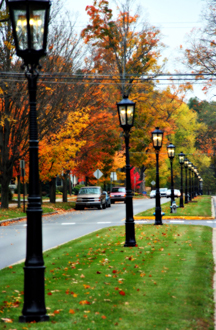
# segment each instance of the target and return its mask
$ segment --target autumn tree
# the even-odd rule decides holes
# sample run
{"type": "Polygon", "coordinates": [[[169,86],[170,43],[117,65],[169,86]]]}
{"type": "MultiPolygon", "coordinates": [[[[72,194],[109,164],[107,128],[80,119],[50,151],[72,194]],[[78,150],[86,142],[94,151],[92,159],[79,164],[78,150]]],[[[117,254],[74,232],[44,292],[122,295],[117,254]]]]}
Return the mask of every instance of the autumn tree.
{"type": "MultiPolygon", "coordinates": [[[[67,174],[75,165],[75,156],[79,151],[82,146],[86,143],[85,139],[80,137],[80,133],[87,124],[88,118],[88,111],[85,109],[83,109],[78,111],[70,112],[64,124],[60,129],[61,130],[55,132],[55,134],[51,134],[42,140],[40,144],[39,156],[39,160],[40,180],[43,182],[52,182],[52,179],[59,175],[63,177],[64,180],[67,176],[67,174]]],[[[53,199],[53,190],[50,194],[51,198],[51,202],[55,202],[53,199]]]]}
{"type": "Polygon", "coordinates": [[[216,71],[216,16],[216,0],[206,0],[205,10],[203,14],[203,20],[204,22],[203,27],[197,30],[193,30],[188,40],[189,45],[185,51],[185,64],[191,69],[192,73],[196,73],[198,75],[196,79],[199,79],[204,74],[209,74],[210,76],[203,89],[207,91],[210,88],[215,85],[215,83],[211,75],[214,75],[216,71]]]}
{"type": "Polygon", "coordinates": [[[197,137],[196,144],[197,149],[199,150],[200,154],[208,156],[210,159],[210,164],[206,168],[202,167],[202,171],[201,176],[206,172],[210,176],[214,175],[216,179],[216,140],[215,136],[216,124],[215,122],[216,104],[214,101],[210,102],[205,101],[201,101],[196,98],[191,98],[188,103],[189,107],[194,110],[197,114],[198,122],[207,127],[204,131],[200,131],[197,137]]]}
{"type": "Polygon", "coordinates": [[[159,38],[160,34],[159,30],[145,22],[139,22],[144,19],[137,13],[134,15],[131,14],[131,7],[132,1],[128,0],[117,7],[118,15],[114,20],[112,9],[109,8],[109,2],[106,0],[94,0],[93,6],[86,6],[87,15],[89,15],[90,23],[82,32],[85,43],[90,44],[94,50],[94,68],[97,73],[108,73],[114,75],[118,80],[118,88],[122,95],[130,95],[132,83],[135,79],[151,71],[160,69],[157,66],[157,60],[159,56],[159,51],[160,47],[159,38]]]}
{"type": "MultiPolygon", "coordinates": [[[[84,106],[87,102],[83,97],[84,103],[82,106],[79,96],[85,94],[86,90],[81,85],[79,89],[73,85],[69,86],[66,81],[57,81],[54,76],[54,72],[74,72],[78,70],[81,57],[81,46],[73,28],[74,24],[67,15],[68,22],[71,22],[70,29],[66,29],[65,24],[65,15],[61,15],[60,1],[55,1],[52,7],[53,14],[50,17],[58,17],[60,23],[56,25],[50,22],[50,35],[48,49],[48,55],[41,62],[43,66],[43,70],[52,74],[51,80],[47,75],[41,74],[38,84],[37,101],[37,110],[39,134],[40,141],[45,137],[56,132],[66,120],[70,111],[76,107],[84,106]]],[[[13,44],[10,22],[11,21],[7,20],[0,23],[0,73],[2,77],[0,88],[0,150],[1,154],[0,161],[0,176],[2,191],[2,200],[1,207],[8,207],[8,185],[12,176],[13,167],[16,161],[28,155],[28,120],[29,106],[27,84],[23,73],[20,73],[20,69],[21,63],[19,59],[13,58],[15,51],[13,44]]],[[[3,4],[1,16],[4,14],[7,19],[7,8],[3,4]]]]}
{"type": "Polygon", "coordinates": [[[84,176],[90,184],[95,182],[93,175],[96,169],[100,169],[104,175],[102,179],[105,185],[109,180],[110,172],[113,170],[115,154],[120,148],[120,142],[119,138],[120,132],[117,115],[115,99],[116,92],[110,93],[110,88],[104,88],[103,84],[100,84],[91,96],[94,102],[89,108],[89,118],[88,125],[83,130],[81,134],[87,142],[81,149],[76,158],[75,174],[84,176]]]}

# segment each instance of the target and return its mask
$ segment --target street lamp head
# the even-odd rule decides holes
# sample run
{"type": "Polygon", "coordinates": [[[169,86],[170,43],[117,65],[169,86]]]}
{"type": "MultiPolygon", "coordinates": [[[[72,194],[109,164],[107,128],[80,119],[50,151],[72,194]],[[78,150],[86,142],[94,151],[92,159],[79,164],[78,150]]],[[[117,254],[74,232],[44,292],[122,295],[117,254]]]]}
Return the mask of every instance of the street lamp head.
{"type": "Polygon", "coordinates": [[[164,132],[160,130],[159,127],[155,127],[157,128],[152,132],[152,137],[153,145],[155,149],[155,150],[159,150],[162,146],[163,133],[164,132]]]}
{"type": "Polygon", "coordinates": [[[23,58],[25,65],[31,64],[32,65],[37,65],[40,58],[46,55],[47,36],[48,32],[49,11],[51,3],[50,0],[7,0],[7,4],[9,8],[10,13],[10,17],[12,25],[15,44],[17,56],[23,58]]]}
{"type": "Polygon", "coordinates": [[[179,162],[182,166],[184,164],[185,156],[186,155],[182,152],[178,154],[179,158],[179,162]]]}
{"type": "Polygon", "coordinates": [[[168,156],[170,159],[173,159],[175,155],[175,146],[171,143],[167,146],[168,156]]]}
{"type": "Polygon", "coordinates": [[[184,165],[186,169],[188,166],[189,161],[186,157],[184,160],[184,165]]]}
{"type": "Polygon", "coordinates": [[[125,131],[129,132],[131,128],[134,124],[135,107],[135,103],[133,101],[129,100],[127,96],[124,96],[122,100],[121,101],[117,103],[117,108],[119,117],[120,125],[124,130],[125,131]]]}
{"type": "Polygon", "coordinates": [[[188,168],[191,170],[193,164],[190,162],[188,162],[188,168]]]}

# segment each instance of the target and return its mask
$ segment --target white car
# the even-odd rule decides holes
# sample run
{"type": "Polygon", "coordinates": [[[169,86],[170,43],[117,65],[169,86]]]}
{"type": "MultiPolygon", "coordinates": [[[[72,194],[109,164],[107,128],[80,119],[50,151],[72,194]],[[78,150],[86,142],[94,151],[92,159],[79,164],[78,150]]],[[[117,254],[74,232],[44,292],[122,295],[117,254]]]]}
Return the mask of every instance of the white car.
{"type": "Polygon", "coordinates": [[[159,189],[160,191],[160,196],[162,197],[166,197],[167,195],[166,194],[168,190],[167,188],[161,188],[159,189]]]}
{"type": "Polygon", "coordinates": [[[156,194],[156,190],[152,190],[150,193],[150,198],[155,198],[156,194]]]}
{"type": "MultiPolygon", "coordinates": [[[[168,190],[167,188],[159,188],[160,193],[160,197],[166,197],[167,195],[166,194],[168,190]]],[[[156,196],[156,190],[152,190],[150,193],[150,198],[155,198],[156,196]]]]}
{"type": "MultiPolygon", "coordinates": [[[[181,195],[181,194],[180,190],[176,189],[174,189],[174,197],[180,197],[181,195]]],[[[171,197],[171,189],[169,189],[170,190],[167,190],[166,195],[167,199],[169,197],[171,197]]]]}

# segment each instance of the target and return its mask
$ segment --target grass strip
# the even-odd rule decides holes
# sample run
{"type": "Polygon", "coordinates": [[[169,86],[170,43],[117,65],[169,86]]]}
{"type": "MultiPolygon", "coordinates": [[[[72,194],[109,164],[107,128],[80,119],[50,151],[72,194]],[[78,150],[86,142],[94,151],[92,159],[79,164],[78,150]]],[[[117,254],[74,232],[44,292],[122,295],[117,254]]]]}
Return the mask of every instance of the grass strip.
{"type": "MultiPolygon", "coordinates": [[[[182,208],[178,207],[176,213],[171,215],[170,210],[170,201],[161,205],[162,212],[165,212],[166,217],[167,216],[189,216],[206,217],[210,217],[211,215],[211,196],[207,195],[202,195],[204,196],[198,196],[191,202],[187,204],[184,204],[184,208],[182,208]]],[[[155,211],[155,207],[154,207],[143,212],[136,214],[136,216],[152,216],[155,211]]],[[[179,197],[176,201],[177,207],[179,204],[179,197]]]]}
{"type": "MultiPolygon", "coordinates": [[[[75,205],[75,202],[64,202],[66,203],[60,202],[56,202],[58,203],[50,203],[42,204],[43,213],[51,213],[55,211],[59,211],[61,210],[66,211],[72,209],[74,209],[75,205]]],[[[0,207],[0,220],[5,220],[9,219],[26,217],[26,212],[23,212],[23,207],[19,208],[16,208],[12,207],[7,209],[1,209],[0,207]]]]}
{"type": "Polygon", "coordinates": [[[43,323],[19,324],[18,320],[23,306],[23,265],[18,265],[0,270],[0,329],[68,330],[72,329],[83,330],[119,329],[124,330],[128,329],[187,330],[214,329],[213,314],[214,308],[212,282],[213,274],[212,238],[212,229],[206,226],[172,225],[155,226],[151,225],[136,225],[136,238],[138,246],[133,248],[123,247],[125,239],[125,227],[116,227],[106,228],[70,242],[62,246],[46,252],[44,257],[46,268],[45,296],[47,309],[51,320],[43,323]]]}

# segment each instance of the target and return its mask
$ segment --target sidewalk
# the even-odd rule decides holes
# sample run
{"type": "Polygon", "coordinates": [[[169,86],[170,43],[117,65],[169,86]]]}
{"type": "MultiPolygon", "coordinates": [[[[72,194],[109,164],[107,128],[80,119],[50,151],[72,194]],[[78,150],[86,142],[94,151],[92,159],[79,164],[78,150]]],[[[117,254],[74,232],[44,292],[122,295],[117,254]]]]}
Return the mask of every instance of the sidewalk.
{"type": "MultiPolygon", "coordinates": [[[[213,228],[212,243],[213,250],[214,268],[213,284],[214,298],[215,307],[214,316],[214,329],[216,330],[216,228],[213,228]]],[[[213,208],[212,208],[214,212],[214,217],[215,217],[216,199],[216,197],[214,197],[212,198],[213,202],[213,208]]]]}
{"type": "Polygon", "coordinates": [[[214,329],[216,330],[216,228],[213,228],[213,233],[212,240],[213,250],[214,266],[214,271],[213,282],[214,298],[215,305],[214,318],[214,329]]]}

